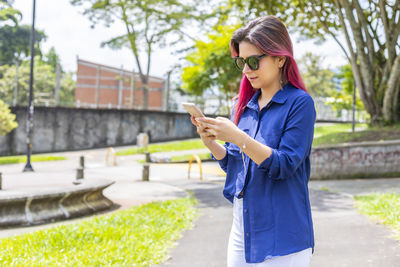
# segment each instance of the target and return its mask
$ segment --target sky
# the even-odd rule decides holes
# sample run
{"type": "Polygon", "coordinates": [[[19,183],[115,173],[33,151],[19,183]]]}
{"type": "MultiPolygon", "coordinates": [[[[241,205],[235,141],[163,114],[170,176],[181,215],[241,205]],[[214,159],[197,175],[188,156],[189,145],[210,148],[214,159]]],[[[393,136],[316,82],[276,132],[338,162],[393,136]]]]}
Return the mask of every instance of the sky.
{"type": "MultiPolygon", "coordinates": [[[[114,50],[100,47],[101,42],[105,41],[117,36],[125,33],[125,29],[123,23],[117,23],[108,28],[100,24],[93,29],[90,27],[91,23],[87,17],[81,14],[82,8],[70,5],[69,0],[36,0],[36,15],[35,28],[44,31],[47,36],[47,40],[40,46],[45,54],[51,47],[55,47],[57,53],[61,59],[61,64],[66,71],[76,71],[77,65],[76,61],[77,55],[81,59],[115,67],[122,67],[128,70],[137,70],[133,54],[129,49],[114,50]]],[[[329,40],[322,45],[314,45],[312,41],[305,41],[297,42],[295,36],[291,36],[293,42],[295,58],[299,58],[305,53],[309,51],[325,57],[324,67],[333,68],[348,63],[338,45],[333,40],[329,40]]],[[[170,48],[157,49],[152,56],[152,63],[150,74],[161,77],[165,77],[171,66],[178,62],[177,57],[171,53],[177,48],[169,47],[170,48]]],[[[32,0],[15,0],[13,7],[22,12],[23,16],[21,24],[31,24],[32,20],[32,0]]],[[[145,55],[141,55],[141,59],[144,63],[145,55]]]]}

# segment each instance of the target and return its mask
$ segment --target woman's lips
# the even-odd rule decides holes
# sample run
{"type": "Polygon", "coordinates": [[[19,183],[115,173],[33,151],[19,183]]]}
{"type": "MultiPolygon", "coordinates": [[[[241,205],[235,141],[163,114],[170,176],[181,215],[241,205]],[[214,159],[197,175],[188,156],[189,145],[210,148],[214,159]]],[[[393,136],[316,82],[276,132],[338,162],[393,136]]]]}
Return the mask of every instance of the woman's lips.
{"type": "Polygon", "coordinates": [[[251,82],[257,79],[259,77],[248,77],[248,80],[251,82]]]}

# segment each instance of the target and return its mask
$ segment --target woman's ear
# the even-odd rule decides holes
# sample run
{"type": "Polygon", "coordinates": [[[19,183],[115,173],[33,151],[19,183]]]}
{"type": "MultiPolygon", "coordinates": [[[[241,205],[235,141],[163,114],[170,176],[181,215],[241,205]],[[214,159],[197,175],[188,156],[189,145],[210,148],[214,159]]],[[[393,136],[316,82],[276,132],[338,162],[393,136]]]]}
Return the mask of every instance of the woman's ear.
{"type": "Polygon", "coordinates": [[[284,56],[279,56],[277,57],[278,61],[278,67],[281,68],[282,68],[286,61],[286,57],[284,56]]]}

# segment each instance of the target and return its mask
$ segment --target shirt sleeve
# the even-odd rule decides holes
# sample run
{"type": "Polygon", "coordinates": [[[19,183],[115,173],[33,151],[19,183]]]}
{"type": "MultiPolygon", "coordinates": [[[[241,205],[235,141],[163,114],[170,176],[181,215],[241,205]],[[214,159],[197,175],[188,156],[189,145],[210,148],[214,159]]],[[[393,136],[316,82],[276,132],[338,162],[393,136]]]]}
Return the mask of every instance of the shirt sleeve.
{"type": "Polygon", "coordinates": [[[316,113],[313,100],[309,94],[298,98],[293,105],[292,109],[289,113],[286,127],[283,131],[278,149],[271,148],[272,152],[271,156],[266,159],[257,166],[260,169],[267,171],[268,177],[276,180],[285,179],[292,176],[303,161],[310,152],[314,133],[314,125],[316,117],[316,113]]]}
{"type": "MultiPolygon", "coordinates": [[[[225,174],[227,171],[228,158],[229,144],[230,144],[229,142],[225,142],[224,146],[226,151],[226,154],[224,158],[220,160],[218,160],[214,157],[212,153],[210,153],[212,159],[218,161],[219,164],[222,170],[224,170],[225,174]]],[[[236,98],[236,100],[231,111],[231,121],[233,121],[234,115],[234,109],[236,105],[238,100],[236,98]]]]}
{"type": "Polygon", "coordinates": [[[226,141],[224,145],[226,152],[225,157],[223,159],[219,160],[218,160],[214,157],[212,153],[209,154],[211,154],[211,158],[214,160],[216,160],[219,164],[221,168],[225,173],[227,172],[228,156],[228,149],[229,143],[227,142],[226,141]]]}

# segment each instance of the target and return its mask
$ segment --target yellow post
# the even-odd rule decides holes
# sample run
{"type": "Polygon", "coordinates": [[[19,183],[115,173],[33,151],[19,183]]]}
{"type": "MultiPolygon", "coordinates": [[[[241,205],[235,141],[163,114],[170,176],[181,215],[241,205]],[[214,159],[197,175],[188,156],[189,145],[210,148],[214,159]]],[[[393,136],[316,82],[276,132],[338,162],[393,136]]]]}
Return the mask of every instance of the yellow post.
{"type": "Polygon", "coordinates": [[[199,166],[200,174],[200,180],[202,180],[202,169],[201,160],[199,156],[197,155],[192,155],[192,156],[189,161],[188,175],[188,179],[190,179],[190,175],[191,165],[193,161],[193,159],[197,159],[196,160],[199,166]]]}
{"type": "Polygon", "coordinates": [[[110,146],[107,150],[106,157],[106,165],[109,165],[109,157],[111,153],[113,157],[113,165],[115,166],[117,165],[116,156],[115,150],[111,147],[110,146]]]}

